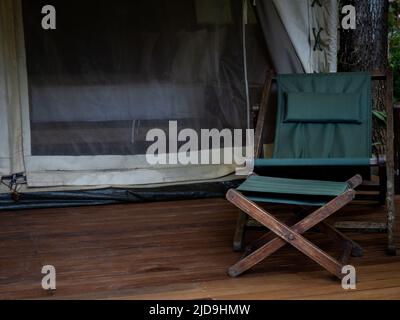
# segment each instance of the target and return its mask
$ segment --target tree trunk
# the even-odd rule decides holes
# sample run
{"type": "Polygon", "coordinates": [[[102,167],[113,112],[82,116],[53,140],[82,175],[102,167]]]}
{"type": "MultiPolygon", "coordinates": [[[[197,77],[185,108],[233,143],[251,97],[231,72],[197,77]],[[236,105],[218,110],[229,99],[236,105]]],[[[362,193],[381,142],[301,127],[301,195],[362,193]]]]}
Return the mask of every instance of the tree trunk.
{"type": "MultiPolygon", "coordinates": [[[[341,29],[340,34],[339,67],[339,71],[371,71],[375,70],[384,71],[388,68],[388,20],[389,0],[347,0],[342,2],[341,6],[351,4],[356,7],[357,22],[357,26],[355,30],[347,30],[341,29]]],[[[386,127],[374,117],[373,126],[374,128],[373,133],[374,153],[385,154],[386,127]]],[[[385,111],[385,86],[383,82],[375,81],[373,86],[374,106],[374,110],[385,111]]]]}

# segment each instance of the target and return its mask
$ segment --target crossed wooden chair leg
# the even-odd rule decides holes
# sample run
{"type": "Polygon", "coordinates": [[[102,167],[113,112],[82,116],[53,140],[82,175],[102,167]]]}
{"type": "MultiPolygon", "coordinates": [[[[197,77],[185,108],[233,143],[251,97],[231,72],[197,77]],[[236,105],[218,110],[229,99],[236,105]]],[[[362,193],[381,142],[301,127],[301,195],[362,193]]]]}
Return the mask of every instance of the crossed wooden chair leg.
{"type": "Polygon", "coordinates": [[[323,221],[340,209],[344,207],[354,199],[355,192],[352,188],[341,194],[325,205],[316,210],[297,223],[291,221],[291,227],[279,221],[275,217],[239,192],[233,189],[227,192],[227,199],[237,207],[269,229],[271,231],[261,238],[248,250],[243,258],[229,269],[228,274],[233,277],[237,277],[275,252],[288,243],[319,264],[328,271],[340,279],[343,277],[342,270],[350,254],[362,254],[362,249],[354,242],[323,221]],[[334,238],[343,242],[344,252],[339,260],[335,259],[302,236],[302,234],[317,225],[334,238]]]}
{"type": "MultiPolygon", "coordinates": [[[[363,248],[357,243],[342,233],[331,225],[324,221],[317,225],[318,231],[325,234],[340,245],[342,251],[341,255],[338,260],[342,262],[343,264],[347,264],[350,256],[355,257],[363,257],[363,248]]],[[[277,236],[271,231],[270,231],[249,245],[244,249],[243,259],[272,240],[277,236]]],[[[293,226],[300,220],[294,217],[289,220],[285,223],[289,226],[293,226]]]]}
{"type": "MultiPolygon", "coordinates": [[[[342,253],[339,260],[345,264],[347,264],[350,256],[357,257],[363,257],[363,248],[357,243],[341,232],[332,225],[326,222],[327,221],[323,221],[315,227],[320,231],[325,234],[338,244],[342,248],[342,253]]],[[[295,212],[296,215],[302,218],[304,218],[314,210],[306,207],[302,207],[299,211],[295,212]]],[[[349,183],[352,183],[352,180],[349,180],[349,183]]]]}

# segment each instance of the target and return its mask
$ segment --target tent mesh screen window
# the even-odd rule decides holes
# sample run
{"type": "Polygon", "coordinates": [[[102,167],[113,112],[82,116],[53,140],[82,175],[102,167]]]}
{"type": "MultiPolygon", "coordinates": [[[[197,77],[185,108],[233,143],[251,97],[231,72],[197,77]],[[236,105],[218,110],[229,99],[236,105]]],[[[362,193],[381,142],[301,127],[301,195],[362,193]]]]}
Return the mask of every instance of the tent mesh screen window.
{"type": "MultiPolygon", "coordinates": [[[[56,30],[44,30],[41,25],[43,15],[40,10],[48,1],[23,0],[23,18],[27,63],[30,105],[31,146],[32,156],[121,155],[131,155],[144,154],[150,142],[146,142],[146,134],[149,129],[156,128],[167,130],[169,121],[176,120],[179,128],[205,129],[218,128],[245,128],[247,119],[246,90],[244,82],[242,0],[193,0],[111,1],[100,0],[70,1],[54,0],[50,2],[56,9],[56,30]]],[[[249,67],[249,82],[252,104],[257,102],[268,65],[261,33],[255,19],[250,19],[246,30],[249,67]]]]}

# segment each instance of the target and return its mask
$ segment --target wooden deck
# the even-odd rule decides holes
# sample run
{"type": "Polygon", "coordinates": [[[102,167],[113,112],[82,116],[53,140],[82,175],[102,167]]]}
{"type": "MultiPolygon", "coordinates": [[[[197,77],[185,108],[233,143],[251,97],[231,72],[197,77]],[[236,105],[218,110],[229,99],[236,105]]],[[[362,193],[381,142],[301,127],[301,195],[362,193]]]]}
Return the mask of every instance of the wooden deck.
{"type": "MultiPolygon", "coordinates": [[[[253,269],[239,278],[231,279],[226,274],[227,268],[239,258],[240,254],[232,252],[231,247],[237,210],[222,199],[173,202],[25,211],[0,213],[0,299],[29,299],[44,298],[67,299],[400,299],[400,257],[389,257],[385,255],[386,234],[356,234],[351,236],[365,248],[365,257],[351,260],[357,269],[358,277],[357,291],[343,291],[339,282],[306,257],[287,246],[253,269]],[[41,288],[41,267],[48,264],[57,267],[57,290],[50,295],[41,288]]],[[[370,220],[381,221],[384,214],[380,208],[373,207],[353,206],[334,216],[346,220],[348,215],[361,221],[365,216],[370,220]]],[[[308,236],[332,253],[331,244],[319,234],[313,233],[308,236]]],[[[261,233],[256,231],[249,237],[255,237],[261,233]]]]}

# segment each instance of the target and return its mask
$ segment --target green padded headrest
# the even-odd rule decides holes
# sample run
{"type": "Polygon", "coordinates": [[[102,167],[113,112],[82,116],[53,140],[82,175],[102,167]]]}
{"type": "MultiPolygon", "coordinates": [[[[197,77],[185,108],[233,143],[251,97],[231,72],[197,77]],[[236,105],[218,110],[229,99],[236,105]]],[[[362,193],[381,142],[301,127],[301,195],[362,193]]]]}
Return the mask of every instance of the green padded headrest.
{"type": "Polygon", "coordinates": [[[293,92],[286,92],[286,110],[284,122],[309,123],[361,123],[360,104],[360,93],[315,93],[293,92]]]}
{"type": "Polygon", "coordinates": [[[371,75],[367,73],[331,73],[321,74],[300,74],[278,75],[277,79],[278,95],[277,122],[273,158],[278,159],[318,159],[331,158],[335,159],[350,158],[369,159],[372,155],[372,112],[371,75]]]}

